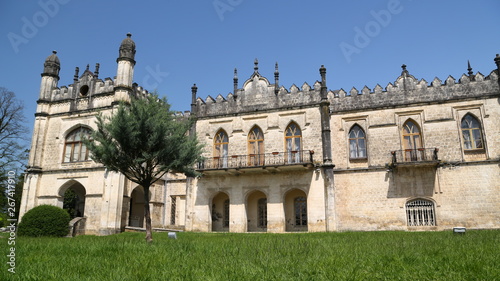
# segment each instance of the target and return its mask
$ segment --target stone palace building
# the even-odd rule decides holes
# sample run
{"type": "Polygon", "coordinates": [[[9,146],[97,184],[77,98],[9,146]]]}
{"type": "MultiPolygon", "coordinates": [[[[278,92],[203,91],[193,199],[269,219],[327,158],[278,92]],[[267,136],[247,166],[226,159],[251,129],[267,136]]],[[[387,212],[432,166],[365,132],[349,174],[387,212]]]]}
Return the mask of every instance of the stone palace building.
{"type": "MultiPolygon", "coordinates": [[[[450,76],[443,81],[437,78],[430,82],[413,77],[403,64],[401,75],[384,88],[377,84],[373,89],[329,90],[324,66],[319,67],[318,82],[287,88],[280,86],[278,64],[274,71],[274,80],[270,80],[260,74],[256,59],[253,74],[241,84],[235,69],[233,93],[203,99],[197,96],[197,86],[193,85],[191,111],[182,114],[196,116],[195,131],[199,140],[204,146],[204,161],[197,166],[200,177],[190,178],[177,174],[169,174],[157,181],[150,191],[153,228],[208,232],[213,231],[245,232],[415,230],[443,230],[458,226],[481,229],[500,228],[500,55],[494,58],[496,68],[488,74],[473,73],[471,68],[457,80],[450,76]]],[[[88,68],[80,74],[76,68],[73,83],[66,86],[58,86],[60,62],[55,52],[46,59],[43,70],[28,167],[21,206],[21,216],[36,205],[49,204],[69,208],[78,225],[79,233],[105,235],[144,227],[144,203],[142,187],[90,160],[89,153],[81,139],[96,128],[95,120],[98,113],[113,114],[120,101],[149,94],[133,81],[136,46],[129,33],[120,45],[116,78],[99,79],[99,63],[93,72],[88,68]],[[65,196],[73,196],[72,206],[63,206],[65,196]]]]}

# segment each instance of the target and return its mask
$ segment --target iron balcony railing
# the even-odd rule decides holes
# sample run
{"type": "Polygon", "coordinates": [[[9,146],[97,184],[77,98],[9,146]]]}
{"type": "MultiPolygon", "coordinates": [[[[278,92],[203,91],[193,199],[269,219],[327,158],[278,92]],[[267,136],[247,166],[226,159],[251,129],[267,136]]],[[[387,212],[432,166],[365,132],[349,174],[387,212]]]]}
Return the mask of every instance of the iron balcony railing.
{"type": "Polygon", "coordinates": [[[408,149],[393,151],[391,152],[392,158],[392,163],[404,163],[417,162],[434,161],[438,161],[438,156],[439,148],[418,148],[416,149],[408,149]]]}
{"type": "Polygon", "coordinates": [[[198,162],[198,170],[221,169],[232,169],[258,167],[292,165],[313,163],[313,159],[314,151],[310,150],[301,150],[303,151],[276,152],[261,154],[235,155],[230,155],[226,156],[205,158],[204,161],[198,162]]]}

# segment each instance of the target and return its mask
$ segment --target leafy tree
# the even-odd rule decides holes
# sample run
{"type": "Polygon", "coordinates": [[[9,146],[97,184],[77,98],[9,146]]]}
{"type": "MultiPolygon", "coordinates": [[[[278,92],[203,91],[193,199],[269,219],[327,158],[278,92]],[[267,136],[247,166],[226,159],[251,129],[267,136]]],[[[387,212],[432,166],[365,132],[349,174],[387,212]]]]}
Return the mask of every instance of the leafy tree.
{"type": "Polygon", "coordinates": [[[23,112],[24,106],[22,102],[16,98],[14,93],[0,86],[0,172],[6,172],[7,167],[15,165],[24,164],[24,160],[26,159],[26,147],[19,141],[26,140],[25,134],[28,130],[25,126],[26,121],[23,112]]]}
{"type": "Polygon", "coordinates": [[[146,242],[152,242],[152,234],[151,217],[149,203],[150,186],[168,172],[183,173],[187,176],[195,176],[194,164],[201,159],[201,147],[194,135],[189,135],[188,132],[193,123],[191,119],[176,118],[165,98],[159,100],[156,93],[143,98],[133,98],[130,103],[121,103],[115,115],[106,117],[99,113],[96,121],[97,129],[91,136],[92,140],[84,140],[91,153],[93,160],[106,166],[109,170],[122,173],[127,179],[140,185],[144,188],[146,231],[146,242]]]}

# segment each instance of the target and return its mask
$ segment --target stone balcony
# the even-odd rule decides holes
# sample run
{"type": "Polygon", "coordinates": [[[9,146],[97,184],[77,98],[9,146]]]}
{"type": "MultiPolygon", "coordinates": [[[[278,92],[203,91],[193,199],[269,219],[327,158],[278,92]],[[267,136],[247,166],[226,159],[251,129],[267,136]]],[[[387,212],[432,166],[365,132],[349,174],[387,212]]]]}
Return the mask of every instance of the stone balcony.
{"type": "Polygon", "coordinates": [[[197,170],[201,172],[220,171],[225,171],[258,170],[267,169],[268,171],[285,170],[297,168],[309,168],[314,167],[314,163],[321,161],[315,158],[314,150],[302,150],[300,151],[276,152],[261,154],[235,155],[230,155],[226,156],[205,158],[204,161],[198,163],[197,170]]]}
{"type": "Polygon", "coordinates": [[[393,151],[391,151],[392,161],[392,166],[400,166],[398,165],[407,166],[436,166],[439,162],[438,154],[439,150],[438,148],[418,148],[414,149],[408,149],[393,151]]]}

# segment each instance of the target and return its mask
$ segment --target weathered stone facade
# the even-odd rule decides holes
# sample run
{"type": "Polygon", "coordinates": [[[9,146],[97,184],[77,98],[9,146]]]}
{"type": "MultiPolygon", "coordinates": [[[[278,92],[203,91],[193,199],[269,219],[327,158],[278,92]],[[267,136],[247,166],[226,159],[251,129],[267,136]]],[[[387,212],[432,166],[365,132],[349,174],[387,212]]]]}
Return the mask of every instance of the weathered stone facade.
{"type": "MultiPolygon", "coordinates": [[[[500,218],[500,56],[495,58],[496,68],[487,76],[470,71],[457,81],[450,76],[443,82],[436,78],[430,84],[411,75],[404,65],[400,76],[384,88],[378,85],[374,89],[328,90],[326,83],[326,70],[322,65],[317,82],[287,89],[279,84],[279,72],[276,64],[273,83],[260,74],[257,59],[254,64],[254,73],[240,87],[235,69],[233,94],[199,99],[196,86],[192,87],[191,113],[197,120],[193,130],[204,147],[204,161],[196,167],[202,176],[188,179],[180,175],[168,174],[152,188],[153,226],[161,228],[181,228],[191,231],[267,232],[373,230],[441,230],[459,226],[474,228],[500,228],[500,218]]],[[[45,203],[61,206],[66,189],[72,188],[79,196],[87,233],[106,234],[123,231],[127,227],[142,227],[143,213],[142,189],[129,181],[122,175],[110,172],[100,165],[86,159],[71,161],[78,142],[68,139],[77,128],[93,129],[96,113],[113,114],[117,101],[127,99],[132,95],[146,95],[146,91],[132,83],[135,51],[135,45],[128,35],[120,47],[116,80],[98,78],[98,64],[93,74],[87,69],[80,77],[75,73],[74,85],[58,88],[59,61],[55,53],[47,59],[43,75],[21,212],[45,203]]]]}

